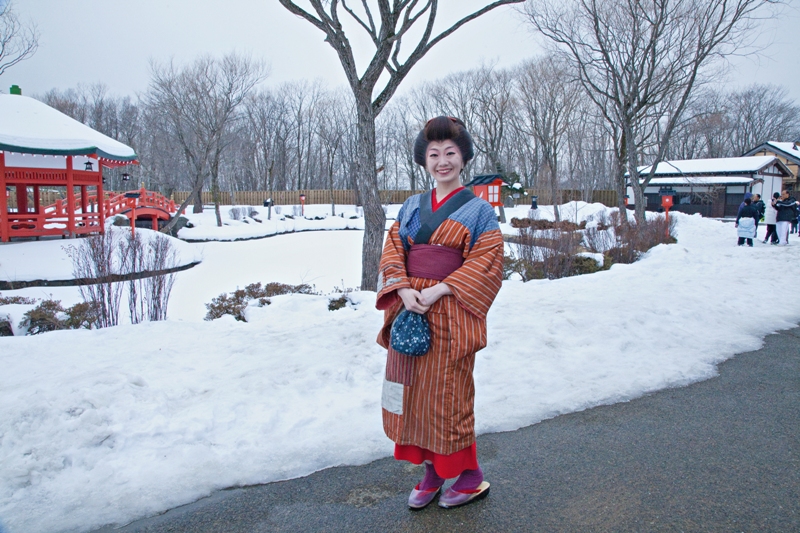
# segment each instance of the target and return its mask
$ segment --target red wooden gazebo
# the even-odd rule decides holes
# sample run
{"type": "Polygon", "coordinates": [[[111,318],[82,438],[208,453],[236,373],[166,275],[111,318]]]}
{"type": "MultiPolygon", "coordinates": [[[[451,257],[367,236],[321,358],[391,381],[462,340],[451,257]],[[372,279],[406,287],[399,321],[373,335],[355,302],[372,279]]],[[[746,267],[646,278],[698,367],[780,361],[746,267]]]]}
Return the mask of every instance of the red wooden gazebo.
{"type": "Polygon", "coordinates": [[[53,235],[71,237],[81,234],[103,232],[109,202],[104,196],[102,169],[138,163],[136,155],[132,148],[100,133],[37,100],[19,95],[0,94],[0,241],[7,242],[13,237],[35,237],[53,235]],[[42,205],[42,197],[53,195],[61,198],[48,205],[42,205]]]}

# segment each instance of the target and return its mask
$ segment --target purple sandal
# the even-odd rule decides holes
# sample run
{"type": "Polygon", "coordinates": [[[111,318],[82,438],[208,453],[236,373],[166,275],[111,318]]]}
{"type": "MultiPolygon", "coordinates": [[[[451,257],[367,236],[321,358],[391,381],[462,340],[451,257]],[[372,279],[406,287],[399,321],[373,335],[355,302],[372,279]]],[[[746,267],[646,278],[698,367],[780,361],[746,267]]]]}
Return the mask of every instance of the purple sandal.
{"type": "Polygon", "coordinates": [[[443,508],[447,509],[462,506],[474,501],[481,499],[487,496],[489,492],[490,484],[484,481],[475,489],[462,492],[453,490],[452,488],[448,488],[442,495],[439,500],[438,505],[443,508]]]}
{"type": "Polygon", "coordinates": [[[411,492],[408,502],[408,505],[411,510],[419,510],[423,509],[432,502],[435,497],[441,492],[441,487],[436,487],[425,490],[419,490],[417,485],[411,492]]]}

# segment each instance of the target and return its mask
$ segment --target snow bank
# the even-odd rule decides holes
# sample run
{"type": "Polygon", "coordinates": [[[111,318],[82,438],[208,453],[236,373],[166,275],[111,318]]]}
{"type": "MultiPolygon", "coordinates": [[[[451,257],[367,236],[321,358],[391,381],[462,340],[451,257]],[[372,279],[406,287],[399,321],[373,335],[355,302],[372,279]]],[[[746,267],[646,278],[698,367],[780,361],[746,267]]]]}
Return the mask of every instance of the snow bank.
{"type": "MultiPolygon", "coordinates": [[[[63,331],[32,337],[0,338],[0,405],[0,518],[12,533],[85,531],[107,524],[120,524],[186,503],[224,487],[286,479],[340,464],[361,464],[391,454],[392,444],[382,433],[379,401],[385,354],[374,342],[381,321],[372,293],[354,293],[355,305],[333,313],[327,310],[327,297],[298,295],[274,298],[272,306],[249,310],[249,324],[226,320],[203,322],[202,298],[189,305],[193,291],[215,293],[232,290],[231,284],[276,280],[269,269],[304,264],[316,272],[337,268],[358,272],[360,231],[289,235],[260,241],[203,244],[205,262],[179,275],[170,321],[94,331],[63,331]],[[318,252],[335,236],[341,254],[321,257],[318,252]],[[257,245],[272,251],[251,259],[257,245]]],[[[478,433],[511,430],[560,414],[637,397],[658,389],[682,385],[714,376],[716,364],[736,353],[760,347],[765,334],[798,324],[800,308],[792,302],[760,306],[758,313],[741,313],[742,296],[769,280],[780,279],[800,261],[800,244],[738,248],[733,225],[677,213],[678,244],[656,246],[639,262],[595,274],[552,281],[505,282],[488,318],[488,347],[478,354],[476,369],[476,416],[478,433]]]]}

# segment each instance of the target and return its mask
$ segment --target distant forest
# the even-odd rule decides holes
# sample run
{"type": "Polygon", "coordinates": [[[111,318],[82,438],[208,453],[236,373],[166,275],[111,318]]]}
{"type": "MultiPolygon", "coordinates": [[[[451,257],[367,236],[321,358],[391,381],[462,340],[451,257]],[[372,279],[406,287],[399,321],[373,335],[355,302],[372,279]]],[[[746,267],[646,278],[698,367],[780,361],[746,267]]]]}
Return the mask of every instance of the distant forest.
{"type": "MultiPolygon", "coordinates": [[[[204,57],[187,66],[153,65],[149,90],[135,98],[112,95],[103,84],[53,90],[34,97],[103,133],[135,148],[142,164],[132,172],[135,182],[167,194],[177,190],[189,191],[198,177],[209,180],[216,173],[219,191],[322,189],[353,189],[356,144],[352,95],[347,89],[332,90],[317,82],[298,82],[269,87],[262,64],[232,54],[220,59],[204,57]]],[[[614,189],[613,141],[596,107],[584,94],[567,66],[546,55],[505,70],[487,65],[416,86],[404,95],[394,98],[377,119],[378,184],[381,189],[429,189],[430,177],[413,162],[411,147],[418,132],[427,119],[439,115],[457,116],[465,122],[475,141],[476,157],[467,170],[469,174],[502,173],[510,181],[532,188],[552,187],[586,190],[614,189]]],[[[800,138],[800,107],[781,86],[755,84],[740,90],[728,91],[708,84],[696,91],[669,143],[666,159],[682,159],[737,156],[765,141],[792,141],[800,138]]],[[[107,171],[109,189],[129,188],[117,171],[107,171]]],[[[649,164],[652,154],[642,151],[640,164],[649,164]]]]}

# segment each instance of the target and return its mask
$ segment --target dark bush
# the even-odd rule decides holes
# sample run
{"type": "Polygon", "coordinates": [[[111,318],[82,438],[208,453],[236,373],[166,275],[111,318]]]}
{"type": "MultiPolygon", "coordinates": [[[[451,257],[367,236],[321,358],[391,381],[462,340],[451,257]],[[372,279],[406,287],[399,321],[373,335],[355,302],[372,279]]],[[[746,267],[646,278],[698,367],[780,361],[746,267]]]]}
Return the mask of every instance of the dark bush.
{"type": "Polygon", "coordinates": [[[530,228],[534,230],[543,230],[558,229],[564,231],[573,231],[585,229],[586,225],[586,221],[585,220],[578,224],[570,221],[564,220],[558,222],[541,219],[534,219],[526,218],[520,219],[516,218],[512,218],[510,224],[512,227],[517,229],[530,228]]]}
{"type": "Polygon", "coordinates": [[[333,311],[341,309],[346,307],[349,300],[346,294],[343,294],[337,298],[333,298],[329,300],[329,304],[328,307],[329,311],[333,311]]]}
{"type": "Polygon", "coordinates": [[[36,303],[36,298],[31,298],[19,296],[14,296],[6,297],[0,296],[0,305],[8,305],[17,304],[28,305],[32,305],[36,303]]]}
{"type": "Polygon", "coordinates": [[[42,300],[38,306],[28,311],[23,315],[23,319],[20,323],[20,327],[27,328],[27,335],[34,335],[67,328],[65,322],[61,317],[65,311],[58,300],[42,300]]]}
{"type": "Polygon", "coordinates": [[[9,315],[0,315],[0,337],[5,336],[13,336],[13,330],[10,319],[9,315]]]}
{"type": "Polygon", "coordinates": [[[213,299],[211,303],[205,304],[207,309],[207,314],[205,318],[208,321],[220,318],[225,315],[231,315],[237,320],[245,322],[244,311],[248,305],[248,301],[245,297],[245,291],[241,290],[233,291],[231,296],[224,293],[213,299]]]}
{"type": "Polygon", "coordinates": [[[65,311],[67,316],[64,322],[65,327],[71,329],[91,329],[96,326],[100,318],[99,306],[94,302],[81,302],[72,306],[65,311]]]}
{"type": "Polygon", "coordinates": [[[616,263],[631,263],[637,260],[647,251],[658,244],[676,242],[673,236],[675,220],[673,216],[669,223],[661,215],[638,225],[632,221],[622,224],[618,213],[614,212],[609,218],[602,214],[596,227],[585,229],[585,221],[579,225],[569,222],[559,222],[525,219],[513,219],[511,224],[519,228],[519,236],[509,237],[508,241],[517,245],[515,257],[506,257],[504,264],[504,275],[506,279],[514,272],[520,273],[524,281],[543,278],[552,279],[589,273],[607,269],[616,263]],[[600,267],[593,258],[579,255],[584,250],[604,254],[604,264],[600,267]]]}
{"type": "Polygon", "coordinates": [[[223,294],[213,299],[211,303],[205,304],[208,311],[205,320],[213,320],[228,314],[240,321],[246,321],[244,314],[245,310],[251,301],[257,301],[258,305],[262,307],[270,304],[270,297],[288,294],[314,294],[313,286],[305,284],[295,285],[283,284],[275,282],[267,283],[264,287],[259,281],[229,294],[223,294]]]}

